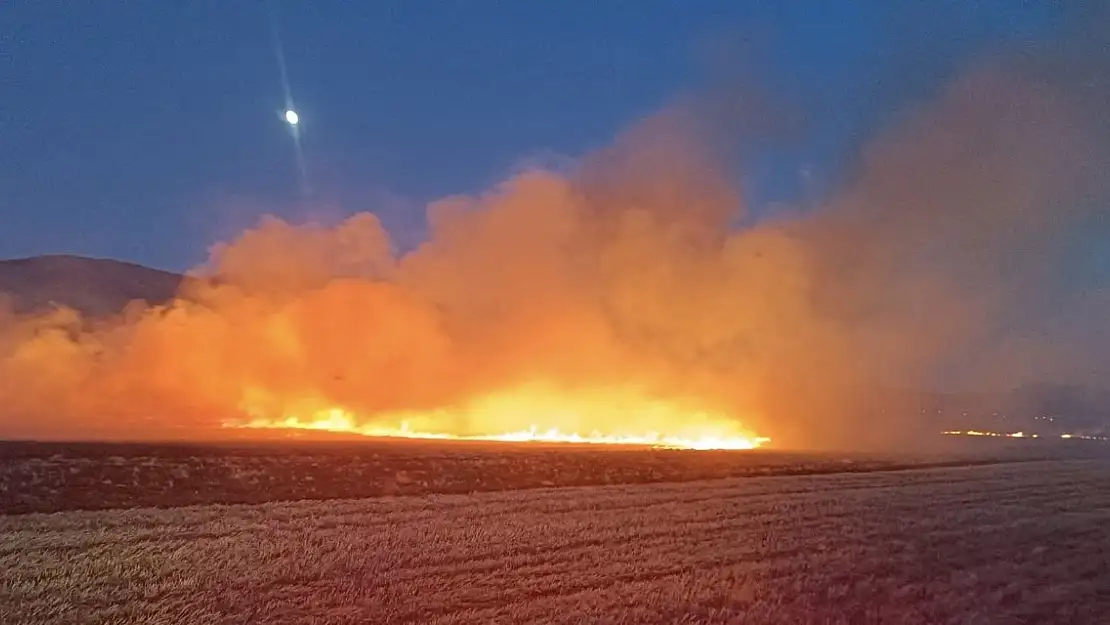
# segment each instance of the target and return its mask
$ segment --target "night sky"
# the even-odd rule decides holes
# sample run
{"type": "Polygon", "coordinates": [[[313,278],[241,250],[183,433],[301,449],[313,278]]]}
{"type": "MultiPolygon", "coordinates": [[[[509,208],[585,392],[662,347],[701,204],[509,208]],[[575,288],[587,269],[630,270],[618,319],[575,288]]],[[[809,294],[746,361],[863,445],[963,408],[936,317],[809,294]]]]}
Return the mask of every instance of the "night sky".
{"type": "Polygon", "coordinates": [[[976,56],[999,47],[1050,37],[1063,18],[1049,2],[967,1],[902,2],[616,1],[602,3],[455,1],[293,2],[51,2],[16,0],[0,4],[0,258],[60,253],[113,257],[180,271],[204,259],[206,248],[270,212],[296,219],[374,210],[406,246],[420,238],[424,203],[447,194],[481,191],[527,163],[558,161],[606,144],[621,129],[684,92],[739,79],[802,119],[802,133],[755,153],[743,170],[745,188],[756,214],[766,214],[814,184],[833,185],[861,143],[897,113],[924,99],[976,56]],[[290,139],[278,114],[284,103],[269,27],[270,11],[278,16],[318,201],[310,211],[298,200],[290,139]]]}

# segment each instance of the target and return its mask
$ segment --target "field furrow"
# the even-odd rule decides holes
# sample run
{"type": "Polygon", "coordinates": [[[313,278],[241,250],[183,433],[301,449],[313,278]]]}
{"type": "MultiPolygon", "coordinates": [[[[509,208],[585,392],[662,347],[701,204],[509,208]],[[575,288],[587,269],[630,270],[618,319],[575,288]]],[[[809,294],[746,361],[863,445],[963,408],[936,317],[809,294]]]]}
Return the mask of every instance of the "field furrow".
{"type": "Polygon", "coordinates": [[[859,474],[765,478],[357,500],[0,516],[0,621],[7,623],[577,623],[581,622],[908,623],[1107,622],[1110,603],[1110,462],[1081,460],[859,474]]]}
{"type": "Polygon", "coordinates": [[[1110,553],[1110,465],[1096,461],[1030,463],[886,473],[763,478],[670,484],[585,487],[538,491],[183,508],[0,517],[0,612],[4,623],[53,624],[102,623],[670,623],[981,623],[1032,622],[1100,623],[1110,612],[1108,560],[1110,553]]]}

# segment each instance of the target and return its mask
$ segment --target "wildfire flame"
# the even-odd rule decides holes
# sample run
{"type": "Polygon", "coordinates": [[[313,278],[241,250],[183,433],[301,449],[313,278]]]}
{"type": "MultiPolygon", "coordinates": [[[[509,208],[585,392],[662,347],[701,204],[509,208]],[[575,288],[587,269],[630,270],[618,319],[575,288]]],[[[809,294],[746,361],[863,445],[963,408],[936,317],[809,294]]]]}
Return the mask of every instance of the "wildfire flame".
{"type": "Polygon", "coordinates": [[[309,430],[356,434],[371,437],[448,440],[632,445],[695,450],[748,450],[762,447],[770,439],[751,434],[733,420],[705,411],[683,409],[678,403],[647,399],[635,394],[610,391],[572,394],[561,394],[543,386],[531,385],[516,391],[492,395],[452,410],[446,409],[379,414],[363,419],[355,411],[313,398],[304,398],[291,402],[281,402],[259,389],[252,389],[241,407],[247,419],[224,424],[236,428],[309,430]],[[603,428],[604,423],[618,423],[619,427],[603,428]]]}
{"type": "MultiPolygon", "coordinates": [[[[961,430],[948,430],[942,432],[943,435],[952,436],[998,437],[1013,438],[1041,438],[1040,434],[1033,433],[1031,434],[1020,431],[1016,432],[1000,432],[973,430],[959,431],[961,430]]],[[[1110,438],[1102,436],[1084,434],[1066,433],[1062,433],[1058,435],[1062,440],[1075,439],[1105,441],[1110,440],[1110,438]]],[[[1050,437],[1054,435],[1047,435],[1044,437],[1050,437]]]]}

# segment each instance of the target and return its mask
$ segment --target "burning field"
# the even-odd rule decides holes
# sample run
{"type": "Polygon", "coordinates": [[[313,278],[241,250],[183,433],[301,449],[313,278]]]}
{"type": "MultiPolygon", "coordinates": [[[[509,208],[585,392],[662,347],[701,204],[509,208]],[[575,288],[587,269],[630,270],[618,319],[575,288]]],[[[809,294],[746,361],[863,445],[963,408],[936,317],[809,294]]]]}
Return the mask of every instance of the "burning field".
{"type": "Polygon", "coordinates": [[[1027,57],[990,58],[967,70],[927,105],[914,109],[873,137],[823,198],[764,215],[750,214],[737,168],[768,122],[720,92],[692,95],[635,124],[607,146],[562,169],[527,169],[484,193],[442,199],[427,207],[428,237],[414,249],[399,250],[372,209],[338,220],[270,218],[218,245],[167,302],[134,302],[116,316],[90,317],[73,310],[0,309],[0,437],[63,440],[221,440],[277,428],[411,438],[630,444],[692,449],[813,448],[890,449],[919,447],[945,428],[924,419],[914,389],[1006,389],[1038,379],[1100,386],[1108,369],[1106,335],[1092,330],[1110,311],[1102,283],[1070,284],[1078,261],[1067,253],[1077,237],[1099,231],[1110,194],[1104,85],[1098,64],[1074,63],[1067,54],[1038,52],[1027,57]]]}
{"type": "Polygon", "coordinates": [[[1096,95],[990,63],[958,80],[932,105],[869,144],[853,180],[824,201],[772,219],[752,220],[729,168],[731,152],[713,131],[722,111],[696,99],[659,112],[568,171],[527,171],[484,194],[442,200],[427,208],[428,239],[412,251],[398,252],[375,214],[363,211],[337,223],[291,223],[271,217],[214,249],[169,303],[134,302],[117,316],[88,318],[73,310],[0,312],[0,430],[9,437],[145,440],[221,440],[243,429],[299,429],[389,436],[646,444],[693,448],[891,447],[914,444],[940,428],[923,422],[910,393],[896,403],[875,401],[885,390],[948,386],[1003,387],[1029,380],[1099,381],[1102,336],[1072,336],[1108,311],[1101,291],[1060,292],[1056,252],[1100,214],[1108,180],[1091,164],[1109,161],[1100,123],[1088,116],[1096,95]]]}
{"type": "Polygon", "coordinates": [[[666,106],[566,168],[521,170],[486,192],[442,199],[426,207],[427,239],[400,250],[372,207],[335,221],[327,207],[308,207],[297,219],[268,216],[210,249],[207,260],[184,277],[152,271],[174,294],[105,314],[0,300],[0,438],[22,441],[0,443],[0,623],[500,623],[621,622],[866,623],[1107,622],[1105,539],[1110,497],[1103,415],[1076,401],[1008,403],[1014,388],[1042,383],[1098,389],[1110,374],[1110,277],[1104,258],[1080,258],[1078,241],[1106,236],[1110,198],[1110,83],[1102,66],[1063,50],[984,58],[923,105],[894,118],[814,197],[758,215],[749,210],[741,165],[775,122],[758,118],[731,93],[699,93],[666,106]]]}

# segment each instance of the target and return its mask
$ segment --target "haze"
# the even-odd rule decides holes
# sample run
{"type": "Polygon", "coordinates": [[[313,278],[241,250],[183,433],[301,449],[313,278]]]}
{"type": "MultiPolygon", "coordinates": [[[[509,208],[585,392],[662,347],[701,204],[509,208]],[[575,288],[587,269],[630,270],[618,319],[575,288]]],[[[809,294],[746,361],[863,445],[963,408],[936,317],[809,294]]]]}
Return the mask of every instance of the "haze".
{"type": "MultiPolygon", "coordinates": [[[[692,92],[630,126],[609,144],[558,170],[531,168],[478,195],[443,198],[427,206],[428,240],[401,254],[372,209],[329,223],[289,223],[273,217],[211,249],[210,258],[169,305],[134,304],[118,317],[92,320],[67,310],[32,316],[4,313],[0,338],[0,432],[3,436],[165,438],[218,437],[248,399],[262,397],[279,413],[301,400],[342,406],[367,421],[392,413],[435,413],[441,430],[470,431],[494,427],[451,409],[513,389],[541,386],[562,394],[618,393],[678,402],[690,410],[721,414],[785,447],[889,447],[906,444],[933,428],[915,409],[874,398],[888,389],[1009,388],[1034,380],[1099,385],[1110,371],[1104,321],[1110,313],[1110,292],[1100,280],[1074,278],[1093,264],[1075,254],[1080,236],[1105,227],[1110,198],[1107,70],[1087,33],[1074,33],[1056,45],[1014,50],[977,60],[929,102],[895,120],[866,144],[855,168],[825,197],[780,211],[776,218],[749,219],[733,166],[753,130],[775,131],[738,102],[732,89],[692,92]]],[[[601,428],[625,426],[638,415],[617,412],[595,415],[601,428]]]]}

